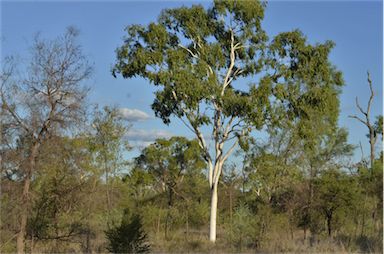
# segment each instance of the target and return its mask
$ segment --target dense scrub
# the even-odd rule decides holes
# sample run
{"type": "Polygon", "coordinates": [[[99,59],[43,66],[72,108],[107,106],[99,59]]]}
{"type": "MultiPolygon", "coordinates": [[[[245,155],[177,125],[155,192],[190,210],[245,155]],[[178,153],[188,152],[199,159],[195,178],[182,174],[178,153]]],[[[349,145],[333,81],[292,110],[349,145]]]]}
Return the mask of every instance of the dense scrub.
{"type": "MultiPolygon", "coordinates": [[[[112,237],[116,239],[128,237],[122,227],[130,223],[128,218],[140,213],[141,221],[136,228],[141,236],[147,235],[143,246],[150,245],[151,251],[156,252],[255,252],[323,252],[327,251],[348,252],[354,251],[373,252],[380,252],[382,247],[382,191],[381,187],[382,171],[382,156],[375,161],[375,166],[372,170],[361,164],[353,172],[331,169],[323,172],[314,179],[314,195],[311,208],[307,203],[309,195],[309,179],[301,171],[283,176],[284,180],[274,189],[266,187],[276,184],[275,174],[281,170],[272,168],[270,173],[263,177],[263,189],[259,185],[261,180],[256,181],[248,169],[238,172],[234,167],[226,170],[220,189],[218,228],[218,242],[214,245],[208,242],[209,198],[204,175],[188,169],[182,175],[183,180],[173,189],[172,206],[169,202],[169,193],[153,172],[136,166],[130,169],[130,173],[111,176],[107,184],[100,175],[99,170],[85,138],[71,139],[54,138],[49,145],[49,160],[41,160],[39,164],[43,170],[36,176],[33,186],[33,198],[34,204],[28,224],[26,243],[26,251],[41,252],[104,252],[111,249],[108,239],[112,237]],[[107,203],[107,190],[111,201],[107,203]],[[63,152],[63,147],[69,150],[63,152]]],[[[3,252],[15,252],[14,236],[18,226],[18,207],[15,202],[19,196],[19,184],[14,179],[2,178],[2,194],[1,239],[3,252]]]]}

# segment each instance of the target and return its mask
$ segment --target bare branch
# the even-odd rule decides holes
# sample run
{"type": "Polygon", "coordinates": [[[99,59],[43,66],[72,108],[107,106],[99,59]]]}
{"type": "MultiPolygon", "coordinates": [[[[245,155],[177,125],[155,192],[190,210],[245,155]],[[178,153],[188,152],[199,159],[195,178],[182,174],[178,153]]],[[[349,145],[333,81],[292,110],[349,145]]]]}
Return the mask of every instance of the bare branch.
{"type": "Polygon", "coordinates": [[[231,155],[238,144],[239,142],[238,138],[234,143],[224,155],[222,161],[225,162],[230,155],[231,155]]]}
{"type": "MultiPolygon", "coordinates": [[[[181,44],[178,44],[178,46],[182,48],[188,52],[193,58],[201,60],[199,56],[200,54],[198,50],[197,53],[193,53],[190,49],[181,44]]],[[[208,63],[204,61],[206,64],[208,69],[207,72],[207,76],[209,76],[209,74],[213,74],[214,73],[212,68],[208,63]]],[[[196,46],[197,44],[199,48],[203,48],[202,47],[200,43],[196,43],[195,42],[194,47],[196,51],[196,46]]]]}
{"type": "MultiPolygon", "coordinates": [[[[187,123],[183,120],[185,119],[180,118],[183,123],[196,135],[200,148],[203,150],[204,154],[204,158],[208,164],[209,168],[208,176],[209,178],[209,183],[211,187],[213,176],[213,166],[211,157],[209,153],[207,145],[204,137],[202,133],[196,124],[192,124],[195,122],[193,118],[190,113],[185,110],[187,109],[182,108],[183,111],[190,124],[189,126],[187,123]]],[[[176,92],[172,89],[172,94],[175,100],[177,100],[177,96],[176,92]]]]}
{"type": "Polygon", "coordinates": [[[366,122],[357,116],[355,115],[350,115],[347,117],[357,119],[358,120],[365,125],[368,126],[366,122]]]}
{"type": "Polygon", "coordinates": [[[197,59],[199,59],[198,55],[197,55],[194,53],[189,49],[181,44],[178,44],[178,46],[184,49],[193,57],[197,59]]]}
{"type": "Polygon", "coordinates": [[[235,118],[236,117],[232,116],[231,117],[224,130],[223,137],[223,141],[225,141],[225,140],[228,136],[230,129],[231,126],[233,121],[235,118]]]}
{"type": "Polygon", "coordinates": [[[353,116],[349,116],[350,118],[354,118],[361,122],[362,123],[367,126],[369,133],[370,153],[370,157],[371,167],[373,167],[373,163],[375,154],[375,144],[377,141],[377,136],[374,127],[371,125],[370,120],[370,114],[372,102],[373,102],[374,94],[372,83],[369,72],[367,72],[367,79],[370,91],[370,96],[368,101],[367,110],[365,111],[363,110],[358,101],[358,99],[356,96],[356,105],[358,109],[365,117],[365,121],[362,119],[354,115],[353,116]]]}
{"type": "Polygon", "coordinates": [[[234,35],[232,29],[231,30],[231,40],[230,57],[230,66],[229,66],[223,83],[223,87],[221,93],[222,97],[224,95],[226,87],[229,85],[232,80],[233,79],[230,79],[235,62],[235,52],[234,39],[234,35]]]}
{"type": "Polygon", "coordinates": [[[370,73],[368,71],[367,74],[367,80],[369,85],[370,91],[371,92],[370,97],[368,103],[366,115],[368,125],[370,122],[370,115],[371,105],[374,97],[374,93],[372,85],[372,82],[370,77],[370,73]]]}
{"type": "Polygon", "coordinates": [[[2,106],[7,112],[11,114],[12,117],[25,131],[30,134],[33,134],[32,130],[28,127],[28,126],[20,117],[15,111],[11,109],[11,108],[5,100],[3,93],[2,96],[2,106]]]}
{"type": "Polygon", "coordinates": [[[356,97],[355,101],[356,105],[360,112],[366,116],[367,116],[368,112],[365,112],[360,105],[358,99],[358,97],[356,97]]]}
{"type": "Polygon", "coordinates": [[[208,174],[209,182],[210,186],[212,184],[213,174],[213,169],[212,160],[210,155],[208,149],[205,139],[202,133],[198,127],[196,126],[192,127],[194,128],[196,136],[197,136],[199,143],[200,146],[204,152],[204,158],[207,162],[209,165],[209,170],[208,174]]]}
{"type": "MultiPolygon", "coordinates": [[[[230,155],[231,155],[238,144],[239,140],[237,139],[234,143],[224,155],[222,158],[217,161],[216,160],[216,165],[213,179],[213,183],[217,184],[219,180],[220,176],[222,172],[222,167],[224,163],[230,155]]],[[[223,152],[220,149],[221,153],[223,152]]],[[[222,146],[221,144],[221,148],[222,150],[222,146]]]]}

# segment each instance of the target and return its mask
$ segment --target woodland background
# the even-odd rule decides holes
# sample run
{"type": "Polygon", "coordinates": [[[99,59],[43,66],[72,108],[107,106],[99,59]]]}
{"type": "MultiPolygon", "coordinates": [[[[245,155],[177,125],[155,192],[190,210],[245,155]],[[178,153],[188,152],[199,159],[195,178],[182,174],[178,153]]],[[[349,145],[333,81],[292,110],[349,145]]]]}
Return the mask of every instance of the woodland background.
{"type": "MultiPolygon", "coordinates": [[[[231,1],[214,2],[213,9],[219,13],[222,7],[252,29],[238,36],[230,36],[231,28],[227,31],[206,30],[213,34],[224,51],[234,49],[234,40],[259,46],[257,50],[276,50],[277,57],[294,52],[290,57],[292,62],[274,66],[289,85],[291,80],[310,85],[331,76],[330,94],[319,93],[303,94],[306,104],[296,104],[279,83],[268,94],[258,86],[255,94],[270,106],[252,115],[254,105],[261,107],[258,100],[242,101],[253,93],[241,93],[232,86],[243,67],[246,76],[261,72],[252,62],[256,54],[247,50],[233,55],[242,65],[231,71],[232,54],[204,53],[203,48],[212,46],[207,39],[199,52],[192,42],[188,47],[175,50],[175,57],[194,76],[205,75],[207,69],[192,60],[197,55],[206,62],[218,60],[233,78],[224,80],[230,92],[222,94],[223,108],[194,121],[188,118],[191,111],[182,113],[177,106],[168,112],[164,105],[186,105],[187,110],[195,109],[195,104],[209,105],[209,97],[200,94],[200,85],[188,90],[190,80],[179,80],[181,89],[187,99],[175,96],[161,101],[167,94],[158,93],[153,108],[157,115],[166,123],[170,114],[187,119],[194,130],[203,125],[213,126],[218,112],[224,117],[244,118],[247,123],[243,130],[262,129],[267,139],[258,139],[233,129],[239,145],[232,155],[232,160],[225,161],[218,183],[217,240],[215,244],[208,241],[211,198],[211,188],[207,180],[207,151],[200,140],[177,136],[159,139],[143,148],[137,158],[127,159],[127,153],[133,148],[127,133],[132,126],[118,107],[90,105],[86,99],[90,89],[85,85],[94,71],[77,40],[79,33],[73,26],[55,39],[48,40],[36,35],[30,51],[30,61],[25,64],[12,57],[3,58],[1,80],[1,221],[0,252],[79,252],[92,253],[115,252],[215,252],[382,252],[383,222],[382,183],[383,175],[383,154],[382,149],[383,129],[382,116],[371,115],[371,105],[374,100],[381,100],[383,96],[375,94],[375,81],[367,74],[368,105],[361,105],[356,98],[356,124],[365,124],[370,154],[363,155],[361,147],[347,143],[348,130],[337,126],[339,111],[338,95],[342,88],[342,78],[327,60],[332,44],[310,45],[298,30],[277,36],[270,43],[253,28],[262,17],[259,11],[266,7],[257,1],[257,9],[231,1]],[[362,155],[357,163],[350,162],[354,152],[362,155]],[[267,121],[266,115],[277,116],[273,121],[267,121]],[[282,104],[273,109],[274,102],[281,100],[282,104]],[[310,66],[316,62],[322,69],[310,66]],[[291,104],[285,104],[281,98],[287,99],[291,104]],[[241,113],[243,107],[250,112],[241,113]],[[300,65],[302,59],[309,62],[300,65]]],[[[154,51],[162,52],[158,27],[149,25],[141,30],[132,25],[124,44],[116,52],[117,59],[113,75],[120,74],[125,78],[138,75],[167,89],[167,82],[155,65],[153,73],[140,68],[153,63],[154,51]],[[142,48],[129,44],[146,40],[142,48]],[[133,55],[125,52],[126,47],[133,55]]],[[[177,9],[163,15],[178,21],[176,29],[197,34],[204,29],[198,21],[209,22],[203,7],[177,9]]],[[[207,81],[203,87],[215,86],[207,81]]],[[[269,56],[265,60],[266,65],[271,64],[269,56]]],[[[274,81],[283,83],[279,78],[274,81]]]]}

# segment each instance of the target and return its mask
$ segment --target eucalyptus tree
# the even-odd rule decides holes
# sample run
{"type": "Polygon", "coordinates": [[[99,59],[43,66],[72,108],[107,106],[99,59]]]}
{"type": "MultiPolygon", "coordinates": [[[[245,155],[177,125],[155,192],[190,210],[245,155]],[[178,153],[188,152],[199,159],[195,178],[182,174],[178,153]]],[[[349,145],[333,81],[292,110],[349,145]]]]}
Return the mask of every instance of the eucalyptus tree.
{"type": "Polygon", "coordinates": [[[3,135],[7,137],[1,141],[6,141],[8,146],[17,145],[23,149],[18,150],[20,162],[16,172],[17,180],[23,183],[23,189],[20,204],[20,225],[17,238],[17,253],[24,253],[27,221],[31,206],[30,191],[32,179],[37,170],[36,163],[40,150],[41,145],[54,134],[58,134],[85,116],[84,108],[85,98],[88,90],[81,84],[92,74],[92,69],[76,40],[79,31],[69,27],[65,34],[53,40],[46,40],[36,37],[31,49],[31,55],[29,64],[26,68],[26,78],[17,78],[17,70],[16,65],[12,68],[2,72],[1,79],[1,91],[2,123],[4,123],[3,135]]]}
{"type": "Polygon", "coordinates": [[[238,146],[245,147],[254,130],[260,130],[268,124],[277,124],[280,118],[297,119],[304,119],[302,126],[309,121],[311,115],[324,115],[331,122],[336,122],[338,110],[338,86],[343,84],[341,74],[331,64],[327,58],[334,44],[328,40],[322,44],[310,45],[299,30],[277,34],[271,41],[261,26],[264,15],[265,3],[257,1],[229,1],[214,1],[213,5],[206,9],[200,5],[163,10],[157,21],[146,25],[131,25],[126,28],[127,35],[122,46],[117,49],[117,61],[111,73],[115,76],[120,73],[124,78],[141,77],[145,78],[157,88],[152,108],[157,116],[161,118],[165,124],[169,124],[174,117],[180,119],[196,136],[208,167],[208,179],[211,195],[210,240],[215,243],[218,193],[218,185],[224,164],[238,146]],[[252,79],[248,87],[243,84],[252,79]],[[213,150],[209,145],[212,139],[213,150]]]}

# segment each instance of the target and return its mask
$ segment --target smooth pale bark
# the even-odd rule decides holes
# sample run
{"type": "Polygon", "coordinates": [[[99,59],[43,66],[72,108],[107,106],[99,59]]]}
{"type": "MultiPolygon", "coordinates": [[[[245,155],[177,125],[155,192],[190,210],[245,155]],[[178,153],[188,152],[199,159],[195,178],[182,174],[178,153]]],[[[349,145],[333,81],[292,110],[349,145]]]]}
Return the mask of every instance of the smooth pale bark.
{"type": "MultiPolygon", "coordinates": [[[[211,200],[210,223],[210,241],[215,244],[216,238],[217,213],[218,195],[218,185],[222,170],[224,163],[233,151],[239,142],[237,140],[229,149],[223,156],[223,148],[224,142],[216,144],[216,156],[217,160],[213,169],[212,176],[210,176],[210,181],[212,178],[212,182],[210,182],[211,192],[211,200]]],[[[227,129],[224,134],[225,137],[227,137],[228,129],[227,129]]]]}
{"type": "Polygon", "coordinates": [[[215,243],[216,239],[216,234],[217,216],[217,211],[218,195],[217,191],[218,183],[214,181],[213,186],[211,189],[211,202],[210,221],[210,241],[214,243],[215,243]]]}
{"type": "MultiPolygon", "coordinates": [[[[196,125],[196,116],[194,113],[182,108],[187,120],[189,121],[190,125],[189,125],[182,119],[183,123],[191,130],[195,133],[199,143],[200,148],[203,149],[205,159],[208,164],[208,179],[211,192],[210,230],[210,241],[215,244],[216,238],[217,210],[217,204],[218,200],[217,193],[218,183],[223,165],[226,160],[231,154],[238,144],[238,140],[230,147],[226,154],[223,154],[223,148],[229,137],[229,133],[234,131],[235,126],[238,126],[240,122],[233,124],[236,116],[231,116],[226,126],[223,126],[224,120],[223,110],[220,105],[213,99],[212,103],[215,111],[214,116],[213,137],[215,140],[215,149],[216,155],[214,164],[204,137],[198,125],[196,125]]],[[[240,69],[234,70],[236,58],[236,51],[242,47],[240,43],[235,44],[235,39],[234,32],[230,29],[231,36],[230,53],[230,64],[224,78],[220,97],[224,97],[226,89],[239,74],[244,71],[240,69]]],[[[178,45],[182,48],[188,51],[194,59],[199,57],[182,45],[178,45]]],[[[176,91],[172,89],[172,94],[176,102],[178,98],[176,91]]],[[[213,73],[212,68],[209,67],[211,75],[213,73]]],[[[242,130],[242,134],[244,134],[244,130],[242,130]]]]}

